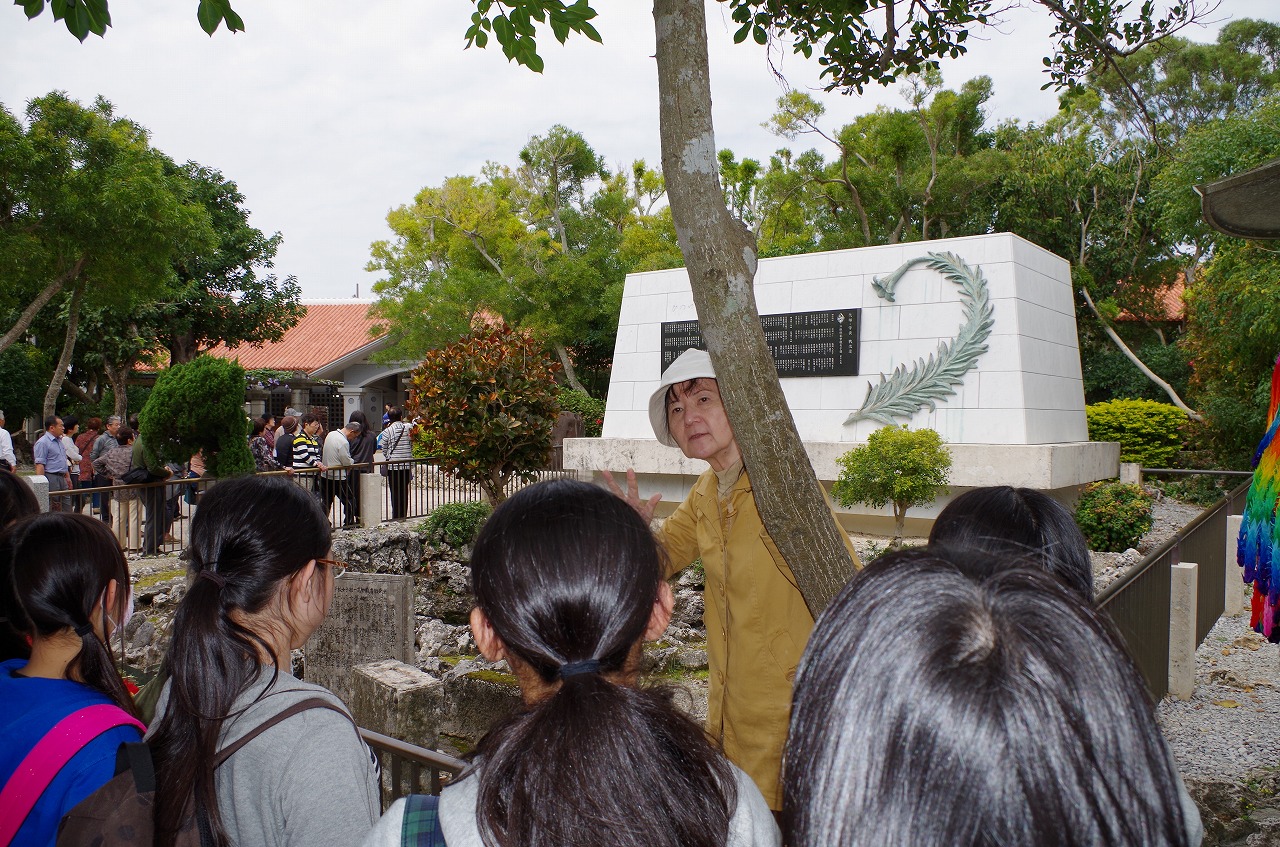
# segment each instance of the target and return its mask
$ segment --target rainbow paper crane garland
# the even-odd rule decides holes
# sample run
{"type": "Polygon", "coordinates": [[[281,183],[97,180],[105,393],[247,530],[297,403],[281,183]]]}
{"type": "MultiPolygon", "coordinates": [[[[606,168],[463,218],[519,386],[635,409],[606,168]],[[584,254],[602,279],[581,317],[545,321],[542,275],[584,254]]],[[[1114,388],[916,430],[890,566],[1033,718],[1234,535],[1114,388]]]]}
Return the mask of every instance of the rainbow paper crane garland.
{"type": "Polygon", "coordinates": [[[1253,585],[1251,625],[1272,642],[1280,642],[1280,602],[1280,528],[1276,520],[1277,503],[1280,499],[1280,439],[1276,438],[1280,417],[1276,414],[1280,403],[1280,356],[1273,370],[1267,430],[1253,458],[1254,476],[1247,496],[1238,543],[1238,562],[1243,568],[1243,581],[1253,585]]]}

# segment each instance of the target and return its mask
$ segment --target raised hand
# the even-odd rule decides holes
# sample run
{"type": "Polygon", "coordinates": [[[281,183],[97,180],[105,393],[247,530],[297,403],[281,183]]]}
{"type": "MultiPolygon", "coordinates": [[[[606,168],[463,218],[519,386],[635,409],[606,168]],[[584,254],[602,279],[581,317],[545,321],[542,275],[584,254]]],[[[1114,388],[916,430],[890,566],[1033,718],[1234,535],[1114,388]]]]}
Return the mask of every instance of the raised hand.
{"type": "Polygon", "coordinates": [[[609,471],[605,470],[601,472],[610,491],[627,502],[640,516],[647,523],[652,521],[656,505],[661,501],[662,497],[661,493],[656,493],[646,500],[642,500],[639,495],[637,479],[634,469],[629,468],[626,473],[627,477],[627,483],[625,492],[620,488],[609,471]]]}

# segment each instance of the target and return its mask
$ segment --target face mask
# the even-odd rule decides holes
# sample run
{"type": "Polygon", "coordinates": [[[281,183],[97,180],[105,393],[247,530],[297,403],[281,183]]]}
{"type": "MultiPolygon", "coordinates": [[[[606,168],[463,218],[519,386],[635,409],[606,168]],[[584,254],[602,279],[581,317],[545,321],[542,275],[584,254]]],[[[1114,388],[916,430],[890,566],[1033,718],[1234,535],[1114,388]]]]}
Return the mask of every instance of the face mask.
{"type": "Polygon", "coordinates": [[[123,614],[123,619],[117,623],[106,610],[106,588],[100,599],[105,619],[110,623],[113,629],[121,629],[129,623],[134,611],[134,597],[130,587],[127,599],[126,609],[123,614]]]}

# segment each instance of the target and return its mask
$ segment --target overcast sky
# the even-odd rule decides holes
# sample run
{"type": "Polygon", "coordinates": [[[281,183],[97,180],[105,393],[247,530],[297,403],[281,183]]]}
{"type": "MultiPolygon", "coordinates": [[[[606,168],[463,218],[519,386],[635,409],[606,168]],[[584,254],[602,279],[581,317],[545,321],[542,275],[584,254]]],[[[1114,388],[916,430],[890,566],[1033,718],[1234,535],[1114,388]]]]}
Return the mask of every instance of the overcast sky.
{"type": "MultiPolygon", "coordinates": [[[[499,48],[463,50],[463,35],[473,7],[469,0],[266,0],[236,0],[247,32],[207,37],[197,26],[194,0],[113,0],[113,28],[80,44],[47,11],[29,23],[18,6],[0,6],[0,103],[20,115],[29,99],[59,88],[86,105],[102,94],[124,115],[150,129],[154,145],[175,159],[216,167],[240,186],[255,227],[284,234],[275,272],[296,275],[307,298],[368,297],[376,276],[364,271],[371,242],[388,237],[384,215],[423,188],[456,174],[476,174],[487,160],[511,164],[528,138],[558,123],[580,131],[613,168],[642,157],[655,167],[660,161],[651,5],[637,0],[597,0],[603,46],[576,38],[563,48],[546,34],[540,47],[547,66],[541,76],[506,62],[499,48]]],[[[762,129],[784,87],[770,72],[763,47],[733,44],[727,5],[708,2],[716,144],[762,160],[785,142],[762,129]]],[[[1042,16],[1021,11],[971,45],[970,55],[942,66],[948,88],[984,73],[994,78],[991,117],[1041,122],[1055,112],[1056,96],[1040,89],[1051,28],[1042,16]]],[[[898,87],[869,90],[863,97],[820,94],[817,65],[789,54],[779,57],[788,85],[819,93],[832,128],[880,105],[902,106],[898,87]]],[[[1279,20],[1274,0],[1223,0],[1211,27],[1186,32],[1194,40],[1211,41],[1222,22],[1243,16],[1279,20]]]]}

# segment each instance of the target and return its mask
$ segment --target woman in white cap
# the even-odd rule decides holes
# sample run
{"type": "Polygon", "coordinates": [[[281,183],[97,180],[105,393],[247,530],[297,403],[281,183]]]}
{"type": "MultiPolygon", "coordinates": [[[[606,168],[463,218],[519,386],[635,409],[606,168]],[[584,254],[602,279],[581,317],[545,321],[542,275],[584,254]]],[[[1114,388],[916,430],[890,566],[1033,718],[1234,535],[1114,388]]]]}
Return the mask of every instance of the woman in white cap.
{"type": "MultiPolygon", "coordinates": [[[[791,570],[765,530],[752,493],[751,483],[722,402],[710,357],[704,350],[688,349],[669,366],[649,402],[650,419],[657,439],[665,445],[679,447],[686,457],[706,460],[710,467],[695,484],[688,497],[657,531],[669,561],[668,578],[700,557],[705,571],[704,597],[710,677],[707,730],[734,763],[750,775],[774,811],[781,810],[780,770],[789,717],[792,681],[814,621],[791,570]]],[[[660,495],[641,502],[633,473],[629,471],[626,495],[607,477],[610,487],[649,520],[660,495]]],[[[840,531],[855,567],[861,567],[845,532],[840,531]]]]}

